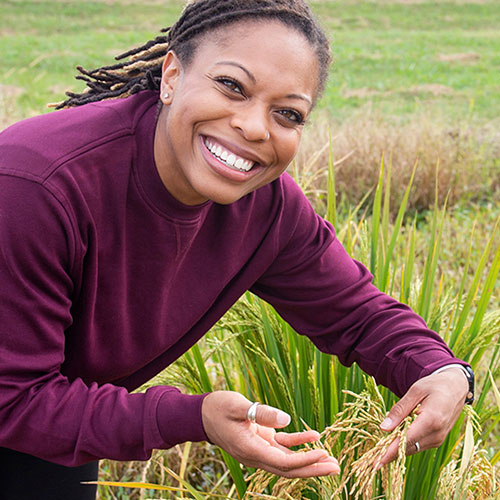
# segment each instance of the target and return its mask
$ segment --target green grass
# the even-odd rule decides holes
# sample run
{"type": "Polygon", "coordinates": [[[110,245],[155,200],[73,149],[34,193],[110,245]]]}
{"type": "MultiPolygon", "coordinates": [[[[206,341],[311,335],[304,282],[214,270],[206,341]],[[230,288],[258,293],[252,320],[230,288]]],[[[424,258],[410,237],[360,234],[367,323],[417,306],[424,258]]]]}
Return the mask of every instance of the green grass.
{"type": "MultiPolygon", "coordinates": [[[[408,114],[425,109],[454,118],[467,116],[472,108],[475,116],[483,120],[496,119],[500,108],[500,2],[492,1],[481,3],[429,2],[425,3],[357,2],[343,0],[339,2],[312,2],[314,9],[330,33],[335,61],[329,85],[321,105],[331,111],[333,116],[344,117],[368,103],[385,114],[408,114]],[[439,61],[440,54],[455,54],[474,53],[478,59],[462,62],[439,61]],[[446,93],[435,95],[435,89],[446,93]]],[[[0,5],[0,83],[18,87],[25,91],[18,98],[19,114],[14,118],[45,112],[45,103],[60,100],[65,89],[79,90],[82,84],[73,80],[74,66],[94,67],[112,62],[112,56],[157,35],[159,29],[172,23],[182,9],[182,2],[178,0],[162,2],[44,1],[3,1],[0,5]]]]}
{"type": "Polygon", "coordinates": [[[333,112],[351,109],[366,103],[367,97],[355,97],[355,91],[363,88],[372,92],[368,99],[378,108],[389,114],[409,113],[427,108],[454,116],[465,116],[473,102],[475,113],[484,118],[496,118],[500,107],[500,84],[499,80],[500,58],[500,2],[478,3],[434,2],[409,4],[394,2],[324,2],[316,8],[331,33],[335,61],[331,83],[326,96],[326,105],[333,112]],[[446,62],[440,60],[440,54],[476,54],[477,60],[463,62],[446,62]],[[422,85],[444,85],[448,90],[446,95],[435,95],[422,89],[422,85]]]}
{"type": "Polygon", "coordinates": [[[0,84],[18,87],[24,91],[18,98],[18,109],[15,118],[48,111],[45,104],[62,100],[66,89],[79,90],[83,88],[83,84],[74,80],[75,68],[78,64],[90,68],[112,63],[114,56],[157,36],[160,29],[174,22],[182,8],[182,1],[170,1],[163,4],[148,1],[126,4],[89,1],[62,2],[58,1],[3,1],[0,5],[0,52],[2,56],[0,62],[0,84]]]}

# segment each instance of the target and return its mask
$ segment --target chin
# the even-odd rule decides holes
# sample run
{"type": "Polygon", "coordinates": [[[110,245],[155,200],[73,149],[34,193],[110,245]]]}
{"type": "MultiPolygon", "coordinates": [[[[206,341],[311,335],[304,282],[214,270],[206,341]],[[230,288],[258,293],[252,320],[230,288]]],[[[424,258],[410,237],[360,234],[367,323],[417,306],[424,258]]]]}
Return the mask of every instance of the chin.
{"type": "Polygon", "coordinates": [[[252,191],[251,189],[247,191],[243,189],[232,189],[228,186],[212,185],[208,181],[205,185],[201,186],[196,190],[201,197],[205,200],[209,200],[222,205],[228,205],[237,201],[252,191]]]}
{"type": "Polygon", "coordinates": [[[210,200],[215,203],[223,205],[229,205],[236,202],[237,201],[242,198],[245,194],[240,195],[242,196],[235,196],[221,195],[214,194],[214,195],[209,197],[210,200]]]}

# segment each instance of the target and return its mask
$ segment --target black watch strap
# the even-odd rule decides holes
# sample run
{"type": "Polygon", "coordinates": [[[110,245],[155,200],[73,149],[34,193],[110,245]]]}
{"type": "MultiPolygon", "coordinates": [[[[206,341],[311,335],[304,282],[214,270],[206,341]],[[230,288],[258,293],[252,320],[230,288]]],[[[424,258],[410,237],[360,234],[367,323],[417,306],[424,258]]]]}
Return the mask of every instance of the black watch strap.
{"type": "Polygon", "coordinates": [[[464,373],[465,373],[468,380],[469,385],[469,389],[465,400],[465,404],[472,404],[474,400],[475,380],[473,370],[468,366],[464,366],[464,373]]]}

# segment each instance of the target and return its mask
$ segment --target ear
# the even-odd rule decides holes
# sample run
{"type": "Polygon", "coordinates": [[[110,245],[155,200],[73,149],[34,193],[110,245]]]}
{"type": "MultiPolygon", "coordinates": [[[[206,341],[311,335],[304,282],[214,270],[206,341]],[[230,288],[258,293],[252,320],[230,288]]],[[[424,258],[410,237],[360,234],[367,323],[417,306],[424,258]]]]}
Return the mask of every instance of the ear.
{"type": "Polygon", "coordinates": [[[161,90],[160,97],[163,104],[171,104],[172,96],[179,82],[183,70],[182,65],[178,57],[173,51],[168,51],[162,66],[162,74],[160,90],[161,90]]]}

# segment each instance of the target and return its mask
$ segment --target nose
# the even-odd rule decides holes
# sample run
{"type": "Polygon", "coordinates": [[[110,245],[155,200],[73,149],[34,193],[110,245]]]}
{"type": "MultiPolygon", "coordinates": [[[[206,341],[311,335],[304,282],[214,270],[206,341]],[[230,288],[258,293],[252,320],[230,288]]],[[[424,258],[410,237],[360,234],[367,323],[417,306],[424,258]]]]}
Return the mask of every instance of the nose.
{"type": "Polygon", "coordinates": [[[245,107],[244,107],[234,114],[231,120],[231,126],[239,132],[247,141],[254,142],[264,142],[270,139],[269,125],[266,111],[265,111],[261,105],[256,103],[245,107]]]}

